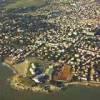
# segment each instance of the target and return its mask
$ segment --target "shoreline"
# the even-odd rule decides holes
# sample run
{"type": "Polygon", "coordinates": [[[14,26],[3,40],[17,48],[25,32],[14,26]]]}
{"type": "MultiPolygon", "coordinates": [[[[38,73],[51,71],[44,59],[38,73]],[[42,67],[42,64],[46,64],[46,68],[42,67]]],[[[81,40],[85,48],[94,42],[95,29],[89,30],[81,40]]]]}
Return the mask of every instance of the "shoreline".
{"type": "MultiPolygon", "coordinates": [[[[18,79],[20,75],[18,74],[16,70],[12,67],[10,66],[12,65],[10,65],[5,62],[3,62],[3,65],[7,66],[7,67],[13,71],[14,75],[9,79],[11,87],[19,91],[25,91],[23,90],[28,91],[26,90],[32,91],[38,93],[36,92],[43,93],[48,93],[48,92],[39,86],[35,86],[33,87],[30,85],[27,86],[26,84],[22,83],[20,83],[19,79],[18,79]]],[[[85,81],[80,81],[82,82],[76,81],[72,81],[74,82],[66,82],[64,83],[65,87],[72,86],[79,86],[77,85],[88,87],[100,87],[100,82],[90,81],[91,82],[85,81]]],[[[59,92],[61,89],[55,86],[50,84],[50,86],[52,90],[52,92],[59,92]]]]}
{"type": "MultiPolygon", "coordinates": [[[[10,80],[10,83],[11,87],[19,91],[31,91],[35,93],[47,93],[49,92],[44,89],[42,89],[44,88],[40,86],[36,86],[32,87],[31,85],[27,85],[23,83],[20,83],[18,80],[19,75],[18,77],[18,75],[14,75],[10,80]]],[[[59,88],[52,85],[50,85],[52,92],[59,92],[60,89],[59,88]]]]}
{"type": "Polygon", "coordinates": [[[70,85],[77,85],[89,87],[100,87],[100,82],[94,82],[90,81],[92,82],[71,82],[67,84],[70,85]]]}
{"type": "Polygon", "coordinates": [[[12,67],[9,66],[12,66],[6,63],[7,62],[2,62],[2,64],[10,69],[13,73],[13,74],[17,74],[16,70],[12,67]]]}
{"type": "MultiPolygon", "coordinates": [[[[49,92],[43,89],[43,88],[39,86],[33,86],[35,87],[30,86],[32,85],[28,86],[23,83],[19,83],[21,82],[17,81],[18,75],[17,75],[13,76],[13,77],[10,81],[11,84],[10,84],[12,88],[13,88],[19,91],[25,91],[23,90],[27,91],[31,91],[37,93],[47,93],[49,92]]],[[[66,88],[70,86],[82,86],[87,88],[90,87],[100,87],[100,82],[71,82],[63,84],[65,85],[65,89],[66,88]]],[[[61,89],[55,86],[51,85],[50,85],[52,93],[53,92],[59,92],[61,89]]]]}

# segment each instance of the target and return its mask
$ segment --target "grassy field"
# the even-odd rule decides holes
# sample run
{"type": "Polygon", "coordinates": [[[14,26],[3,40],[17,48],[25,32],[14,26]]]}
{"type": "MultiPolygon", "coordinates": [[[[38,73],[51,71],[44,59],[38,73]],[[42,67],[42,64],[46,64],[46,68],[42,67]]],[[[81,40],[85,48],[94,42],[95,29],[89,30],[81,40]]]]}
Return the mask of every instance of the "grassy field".
{"type": "Polygon", "coordinates": [[[30,6],[38,7],[44,5],[46,0],[16,0],[16,1],[11,3],[6,6],[7,9],[19,8],[26,7],[32,7],[30,6]]]}

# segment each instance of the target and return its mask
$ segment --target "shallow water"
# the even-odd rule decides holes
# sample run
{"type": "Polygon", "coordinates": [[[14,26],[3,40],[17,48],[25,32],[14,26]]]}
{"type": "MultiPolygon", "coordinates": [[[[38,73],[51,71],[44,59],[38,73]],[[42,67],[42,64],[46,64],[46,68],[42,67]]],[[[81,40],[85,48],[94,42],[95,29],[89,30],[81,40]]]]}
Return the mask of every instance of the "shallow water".
{"type": "Polygon", "coordinates": [[[10,87],[8,82],[7,79],[8,78],[13,75],[12,71],[6,67],[4,66],[0,63],[0,100],[42,100],[40,99],[45,100],[100,100],[100,88],[87,88],[79,86],[72,86],[68,87],[65,91],[62,91],[58,93],[44,94],[36,94],[29,91],[23,91],[25,92],[17,91],[15,90],[10,87]]]}

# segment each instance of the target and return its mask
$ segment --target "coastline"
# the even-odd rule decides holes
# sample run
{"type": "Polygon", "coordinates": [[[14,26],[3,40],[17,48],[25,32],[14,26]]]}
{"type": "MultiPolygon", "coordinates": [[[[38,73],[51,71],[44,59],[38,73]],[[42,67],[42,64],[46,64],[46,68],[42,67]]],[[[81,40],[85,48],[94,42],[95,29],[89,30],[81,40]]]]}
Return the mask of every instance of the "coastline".
{"type": "MultiPolygon", "coordinates": [[[[12,70],[14,74],[9,80],[11,87],[15,89],[16,90],[21,91],[25,91],[23,90],[28,91],[26,90],[31,91],[36,93],[40,92],[38,93],[47,93],[49,92],[44,89],[43,88],[43,87],[38,86],[34,86],[34,87],[31,85],[27,85],[22,82],[22,84],[19,79],[20,76],[15,69],[14,67],[13,69],[13,65],[8,64],[10,63],[3,62],[3,64],[12,70]]],[[[100,87],[100,82],[90,81],[91,82],[85,81],[80,81],[82,82],[74,81],[72,82],[66,82],[64,83],[65,87],[72,86],[79,86],[77,85],[83,86],[87,88],[88,87],[100,87]]],[[[59,92],[61,89],[53,85],[50,85],[52,92],[59,92]]],[[[24,77],[23,78],[24,80],[24,77]]]]}
{"type": "MultiPolygon", "coordinates": [[[[40,92],[38,93],[47,93],[49,92],[45,90],[39,86],[34,86],[33,88],[30,84],[30,86],[25,85],[24,83],[20,83],[18,80],[18,76],[19,77],[17,74],[16,76],[12,76],[14,77],[10,80],[11,82],[10,83],[12,84],[10,84],[12,87],[13,88],[20,91],[25,91],[23,90],[28,91],[26,90],[31,91],[36,93],[40,92]]],[[[67,83],[67,82],[64,84],[66,88],[70,86],[82,86],[87,88],[88,87],[100,87],[100,82],[71,82],[67,83]]],[[[59,92],[61,89],[55,86],[51,85],[50,85],[52,93],[53,92],[59,92]]]]}
{"type": "MultiPolygon", "coordinates": [[[[20,76],[16,75],[15,75],[10,79],[10,83],[11,87],[19,91],[28,91],[26,90],[31,91],[37,93],[48,93],[48,91],[47,91],[40,86],[35,86],[27,85],[23,83],[22,84],[19,80],[18,82],[20,76]]],[[[50,85],[52,92],[59,92],[60,89],[59,88],[52,85],[50,85]]]]}
{"type": "Polygon", "coordinates": [[[11,65],[5,62],[2,63],[2,64],[12,70],[13,74],[17,74],[17,71],[12,67],[11,66],[11,65]]]}
{"type": "Polygon", "coordinates": [[[96,82],[90,81],[92,82],[86,82],[88,81],[84,82],[83,81],[81,82],[71,82],[66,84],[71,85],[79,85],[89,87],[100,87],[100,82],[96,82]]]}

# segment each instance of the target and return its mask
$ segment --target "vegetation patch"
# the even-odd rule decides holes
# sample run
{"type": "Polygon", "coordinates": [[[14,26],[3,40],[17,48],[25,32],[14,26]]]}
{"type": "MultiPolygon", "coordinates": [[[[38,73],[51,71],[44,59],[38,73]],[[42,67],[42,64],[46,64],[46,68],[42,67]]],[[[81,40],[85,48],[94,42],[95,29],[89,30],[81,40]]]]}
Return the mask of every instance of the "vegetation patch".
{"type": "Polygon", "coordinates": [[[7,9],[22,8],[25,7],[32,7],[30,6],[38,7],[45,4],[45,0],[16,0],[16,2],[11,3],[6,6],[7,9]]]}

